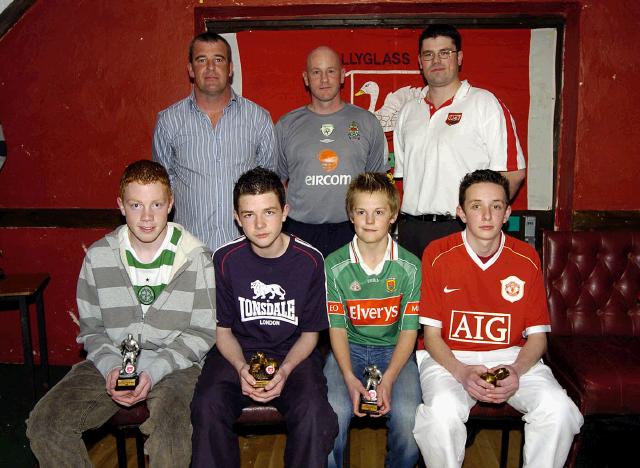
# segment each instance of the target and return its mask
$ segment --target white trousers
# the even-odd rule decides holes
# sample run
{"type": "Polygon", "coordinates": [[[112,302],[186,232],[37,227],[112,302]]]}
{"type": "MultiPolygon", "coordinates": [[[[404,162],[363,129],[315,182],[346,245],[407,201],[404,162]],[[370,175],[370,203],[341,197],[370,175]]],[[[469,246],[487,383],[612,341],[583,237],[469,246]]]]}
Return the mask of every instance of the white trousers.
{"type": "MultiPolygon", "coordinates": [[[[518,391],[506,402],[522,413],[525,424],[525,442],[523,451],[524,467],[547,468],[563,466],[575,435],[583,424],[583,418],[579,410],[555,379],[549,367],[540,361],[520,377],[518,391]]],[[[417,409],[414,431],[415,438],[428,468],[461,467],[464,459],[467,433],[465,425],[471,409],[477,402],[450,373],[431,358],[426,351],[418,351],[417,358],[419,364],[423,403],[417,409]]],[[[513,347],[506,349],[482,352],[454,351],[455,358],[469,365],[484,365],[489,368],[514,362],[521,348],[513,347]]]]}

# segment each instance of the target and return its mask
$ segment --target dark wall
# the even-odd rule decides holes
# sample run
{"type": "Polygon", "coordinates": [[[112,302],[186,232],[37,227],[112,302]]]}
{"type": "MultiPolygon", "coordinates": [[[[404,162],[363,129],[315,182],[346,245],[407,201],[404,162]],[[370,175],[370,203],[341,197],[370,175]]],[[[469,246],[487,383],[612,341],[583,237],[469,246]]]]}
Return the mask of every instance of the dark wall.
{"type": "MultiPolygon", "coordinates": [[[[9,149],[8,161],[0,172],[0,210],[26,208],[114,208],[118,177],[128,161],[151,157],[150,143],[156,112],[189,93],[185,50],[194,30],[194,7],[235,7],[235,1],[148,0],[135,2],[37,1],[20,21],[0,39],[0,117],[9,149]]],[[[637,20],[640,9],[637,3],[622,0],[507,2],[379,2],[385,6],[423,5],[455,17],[481,7],[487,16],[506,12],[561,13],[568,15],[569,41],[564,78],[562,129],[559,169],[559,211],[570,214],[574,210],[639,210],[640,204],[632,177],[638,172],[636,148],[640,147],[640,131],[635,124],[639,94],[634,82],[640,63],[633,49],[640,36],[637,20]]],[[[85,249],[108,230],[103,228],[9,227],[0,220],[0,266],[9,272],[47,271],[53,276],[45,294],[50,360],[53,364],[69,364],[80,359],[80,348],[75,343],[76,325],[75,284],[85,249]]],[[[18,313],[0,313],[0,362],[23,362],[18,313]]],[[[372,14],[377,7],[367,2],[341,2],[353,6],[358,14],[372,14]]],[[[243,1],[244,6],[285,5],[285,1],[243,1]]],[[[91,216],[79,211],[80,223],[93,227],[91,216]]],[[[307,5],[312,2],[297,0],[296,5],[307,5]]],[[[289,14],[296,14],[295,4],[289,14]]],[[[341,3],[326,1],[329,6],[341,3]]]]}

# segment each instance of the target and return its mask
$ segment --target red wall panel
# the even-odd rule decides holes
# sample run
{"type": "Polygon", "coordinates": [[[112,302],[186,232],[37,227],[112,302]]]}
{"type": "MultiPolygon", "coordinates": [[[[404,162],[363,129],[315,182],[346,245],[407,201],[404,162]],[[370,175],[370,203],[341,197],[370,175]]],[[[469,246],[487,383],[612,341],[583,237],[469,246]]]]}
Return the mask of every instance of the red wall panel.
{"type": "MultiPolygon", "coordinates": [[[[9,150],[8,161],[0,172],[0,208],[55,207],[112,208],[121,169],[130,161],[151,155],[150,143],[156,112],[190,92],[186,69],[186,47],[194,31],[194,7],[235,7],[235,1],[142,0],[135,2],[37,1],[17,24],[0,39],[0,116],[9,150]]],[[[449,0],[422,2],[440,6],[447,15],[463,14],[478,5],[485,5],[487,14],[532,11],[539,13],[562,10],[565,5],[576,5],[574,22],[580,50],[571,52],[577,79],[563,82],[578,98],[577,115],[563,115],[563,121],[577,119],[575,131],[568,125],[570,136],[563,135],[563,156],[574,165],[562,173],[575,178],[574,193],[562,200],[564,210],[639,210],[636,185],[640,132],[635,123],[640,94],[635,82],[640,62],[633,48],[640,38],[637,20],[640,10],[638,3],[623,0],[567,1],[487,1],[483,3],[449,0]]],[[[104,234],[106,230],[40,229],[0,229],[0,266],[10,272],[46,270],[53,276],[45,294],[48,320],[47,327],[52,363],[73,363],[81,357],[74,339],[77,329],[68,312],[75,312],[75,285],[84,247],[104,234]]],[[[0,362],[22,362],[18,313],[0,313],[0,362]]],[[[491,88],[495,76],[504,72],[485,62],[486,75],[471,76],[472,83],[491,88]]],[[[310,1],[252,0],[243,2],[244,6],[279,5],[308,5],[310,1]]],[[[358,14],[368,14],[377,8],[363,0],[341,3],[358,6],[358,14]]],[[[283,57],[268,55],[275,68],[283,65],[283,57]]],[[[420,5],[415,2],[386,1],[380,5],[420,5]]],[[[339,4],[326,0],[312,3],[339,4]]]]}
{"type": "Polygon", "coordinates": [[[150,141],[157,112],[189,92],[186,46],[193,34],[193,11],[189,2],[46,2],[36,2],[19,23],[0,40],[0,53],[3,65],[0,69],[0,116],[9,152],[9,158],[0,175],[0,207],[77,207],[110,208],[114,206],[114,191],[123,168],[131,161],[151,157],[150,141]]]}
{"type": "Polygon", "coordinates": [[[581,13],[580,36],[580,59],[579,100],[575,173],[574,210],[639,210],[640,204],[637,186],[640,169],[640,157],[638,153],[640,145],[640,130],[636,124],[640,99],[637,77],[640,72],[640,60],[636,48],[640,39],[638,20],[640,13],[640,3],[620,0],[585,2],[581,13]]]}
{"type": "MultiPolygon", "coordinates": [[[[50,364],[69,364],[79,360],[81,347],[74,342],[79,329],[77,322],[77,308],[75,298],[76,282],[86,250],[92,243],[106,234],[109,230],[101,229],[70,229],[25,228],[21,229],[0,229],[0,247],[2,255],[1,264],[5,271],[13,273],[48,272],[51,277],[44,293],[47,338],[50,364]]],[[[7,311],[0,313],[0,362],[23,362],[23,354],[19,311],[7,311]]],[[[32,305],[30,317],[36,362],[39,362],[39,353],[35,309],[32,305]]]]}

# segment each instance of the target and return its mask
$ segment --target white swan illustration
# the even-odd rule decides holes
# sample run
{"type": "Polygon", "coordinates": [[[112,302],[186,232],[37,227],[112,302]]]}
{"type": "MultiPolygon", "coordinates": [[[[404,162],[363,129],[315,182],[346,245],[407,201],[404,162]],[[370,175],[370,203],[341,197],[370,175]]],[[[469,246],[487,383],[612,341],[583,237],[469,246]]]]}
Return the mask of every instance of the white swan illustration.
{"type": "Polygon", "coordinates": [[[385,132],[393,131],[397,120],[398,112],[405,103],[415,98],[419,98],[422,94],[422,88],[406,86],[400,88],[387,94],[382,105],[379,109],[375,110],[379,95],[379,85],[373,81],[368,81],[354,94],[357,96],[368,94],[370,97],[370,104],[368,110],[374,114],[378,119],[385,132]]]}

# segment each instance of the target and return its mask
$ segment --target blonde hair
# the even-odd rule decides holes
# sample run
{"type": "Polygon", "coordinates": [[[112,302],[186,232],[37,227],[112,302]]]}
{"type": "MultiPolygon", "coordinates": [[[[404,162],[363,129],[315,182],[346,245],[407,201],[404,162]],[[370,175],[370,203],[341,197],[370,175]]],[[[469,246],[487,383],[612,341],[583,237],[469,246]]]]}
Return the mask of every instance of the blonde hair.
{"type": "Polygon", "coordinates": [[[382,173],[365,172],[359,175],[353,180],[349,186],[346,197],[346,210],[349,215],[354,208],[355,197],[357,193],[370,193],[379,192],[383,193],[386,197],[392,213],[397,215],[399,208],[399,195],[392,180],[388,174],[382,173]]]}

